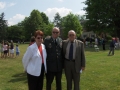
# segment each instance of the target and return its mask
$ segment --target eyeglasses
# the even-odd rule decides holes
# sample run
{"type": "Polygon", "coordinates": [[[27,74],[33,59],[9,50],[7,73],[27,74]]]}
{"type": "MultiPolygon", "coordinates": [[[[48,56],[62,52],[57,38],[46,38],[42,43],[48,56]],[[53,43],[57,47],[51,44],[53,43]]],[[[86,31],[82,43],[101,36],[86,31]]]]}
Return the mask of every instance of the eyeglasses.
{"type": "Polygon", "coordinates": [[[37,39],[43,39],[43,37],[37,37],[37,39]]]}
{"type": "Polygon", "coordinates": [[[60,32],[53,32],[54,34],[58,34],[60,32]]]}
{"type": "Polygon", "coordinates": [[[69,36],[76,36],[73,34],[69,34],[69,36]]]}

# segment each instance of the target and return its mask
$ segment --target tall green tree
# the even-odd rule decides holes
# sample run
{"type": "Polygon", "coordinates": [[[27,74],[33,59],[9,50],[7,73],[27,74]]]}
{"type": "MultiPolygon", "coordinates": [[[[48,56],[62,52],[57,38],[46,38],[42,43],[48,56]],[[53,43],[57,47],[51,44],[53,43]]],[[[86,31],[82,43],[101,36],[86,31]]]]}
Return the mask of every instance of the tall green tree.
{"type": "Polygon", "coordinates": [[[47,25],[49,24],[49,19],[45,13],[43,12],[40,13],[44,23],[47,25]]]}
{"type": "Polygon", "coordinates": [[[120,0],[86,0],[85,3],[88,6],[85,8],[84,9],[86,12],[87,23],[86,24],[87,30],[93,30],[95,32],[103,32],[107,33],[106,32],[111,34],[114,33],[114,35],[118,36],[119,38],[120,36],[120,22],[119,24],[120,20],[120,0]]]}
{"type": "Polygon", "coordinates": [[[59,13],[57,12],[54,17],[53,24],[54,22],[54,26],[59,28],[60,30],[60,36],[63,37],[62,26],[62,19],[59,13]]]}
{"type": "Polygon", "coordinates": [[[39,11],[37,10],[33,10],[30,15],[29,17],[25,18],[24,23],[24,25],[26,38],[28,41],[33,34],[34,36],[34,32],[37,30],[41,29],[43,21],[43,20],[39,11]]]}
{"type": "Polygon", "coordinates": [[[59,13],[58,12],[55,14],[54,21],[53,19],[54,26],[59,27],[60,27],[61,21],[61,17],[59,13]]]}
{"type": "Polygon", "coordinates": [[[80,37],[82,31],[82,27],[79,21],[78,16],[71,13],[68,14],[68,15],[62,18],[62,28],[64,29],[62,29],[64,37],[65,38],[67,38],[68,32],[70,30],[74,30],[76,33],[78,38],[79,37],[80,37]]]}
{"type": "Polygon", "coordinates": [[[1,13],[0,16],[0,40],[5,39],[6,39],[6,35],[7,37],[6,33],[8,33],[6,31],[8,24],[7,25],[7,20],[4,19],[5,14],[3,13],[1,13]]]}

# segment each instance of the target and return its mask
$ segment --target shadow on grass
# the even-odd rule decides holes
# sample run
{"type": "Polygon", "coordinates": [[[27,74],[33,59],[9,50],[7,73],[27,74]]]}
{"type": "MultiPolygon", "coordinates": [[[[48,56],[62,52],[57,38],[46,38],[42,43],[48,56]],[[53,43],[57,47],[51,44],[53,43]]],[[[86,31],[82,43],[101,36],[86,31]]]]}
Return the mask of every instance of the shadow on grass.
{"type": "Polygon", "coordinates": [[[13,75],[11,80],[7,82],[13,82],[11,83],[18,82],[24,81],[22,82],[27,83],[27,80],[26,73],[21,73],[13,75]]]}

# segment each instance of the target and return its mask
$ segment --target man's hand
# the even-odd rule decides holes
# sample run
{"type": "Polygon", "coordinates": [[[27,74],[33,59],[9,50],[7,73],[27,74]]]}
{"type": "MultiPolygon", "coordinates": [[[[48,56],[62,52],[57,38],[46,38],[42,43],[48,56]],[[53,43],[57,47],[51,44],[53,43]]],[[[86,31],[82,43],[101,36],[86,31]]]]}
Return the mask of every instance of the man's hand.
{"type": "Polygon", "coordinates": [[[85,67],[80,68],[83,70],[81,71],[85,70],[85,67]]]}

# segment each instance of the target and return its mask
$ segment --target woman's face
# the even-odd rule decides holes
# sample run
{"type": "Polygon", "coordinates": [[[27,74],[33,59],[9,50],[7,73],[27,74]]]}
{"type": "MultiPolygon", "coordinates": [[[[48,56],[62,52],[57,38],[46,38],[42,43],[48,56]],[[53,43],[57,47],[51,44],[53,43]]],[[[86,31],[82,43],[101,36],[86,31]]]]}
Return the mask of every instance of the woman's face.
{"type": "Polygon", "coordinates": [[[43,42],[43,36],[37,35],[35,39],[36,42],[38,46],[43,42]]]}

